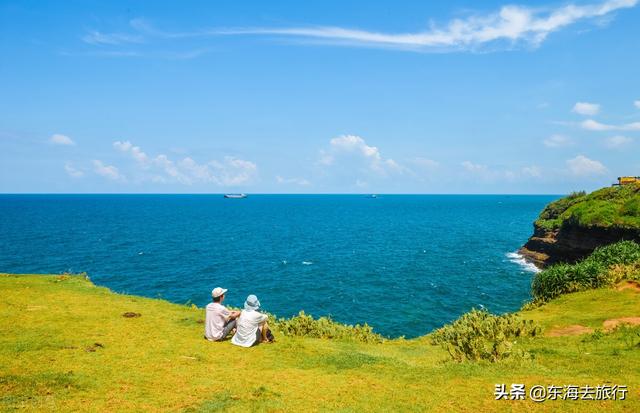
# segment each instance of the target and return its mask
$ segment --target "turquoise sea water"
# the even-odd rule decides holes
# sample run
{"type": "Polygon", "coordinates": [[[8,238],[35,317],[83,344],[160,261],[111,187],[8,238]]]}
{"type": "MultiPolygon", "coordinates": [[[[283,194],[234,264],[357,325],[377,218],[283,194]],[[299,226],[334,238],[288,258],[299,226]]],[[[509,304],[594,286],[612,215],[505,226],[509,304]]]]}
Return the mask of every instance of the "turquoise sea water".
{"type": "Polygon", "coordinates": [[[210,291],[218,285],[229,289],[227,303],[239,307],[250,292],[258,295],[265,310],[286,317],[303,310],[316,316],[327,315],[346,323],[368,323],[384,335],[416,337],[452,320],[471,308],[483,306],[494,312],[515,311],[528,297],[533,271],[520,263],[514,254],[532,232],[532,222],[543,207],[557,196],[455,195],[381,195],[376,199],[358,195],[252,195],[245,199],[225,199],[220,195],[0,195],[0,272],[33,273],[87,272],[94,282],[118,292],[164,298],[181,304],[190,301],[202,307],[210,300],[210,291]]]}

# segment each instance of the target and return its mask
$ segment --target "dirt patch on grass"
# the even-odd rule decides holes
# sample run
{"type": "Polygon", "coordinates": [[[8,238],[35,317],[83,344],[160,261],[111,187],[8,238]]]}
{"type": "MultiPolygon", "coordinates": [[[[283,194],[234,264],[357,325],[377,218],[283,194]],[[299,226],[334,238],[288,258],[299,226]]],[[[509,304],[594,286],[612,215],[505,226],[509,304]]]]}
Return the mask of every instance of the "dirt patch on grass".
{"type": "Polygon", "coordinates": [[[640,282],[634,281],[628,281],[621,283],[615,288],[619,291],[625,290],[629,289],[634,291],[640,293],[640,282]]]}
{"type": "Polygon", "coordinates": [[[125,312],[122,316],[126,318],[136,318],[141,316],[141,314],[140,313],[130,312],[125,312]]]}
{"type": "Polygon", "coordinates": [[[549,330],[545,335],[551,337],[568,336],[579,335],[593,332],[593,328],[588,327],[580,325],[571,325],[569,326],[559,327],[555,327],[549,330]]]}
{"type": "Polygon", "coordinates": [[[609,319],[604,321],[603,326],[604,330],[610,331],[623,324],[636,325],[640,325],[640,317],[621,317],[623,318],[609,319]]]}

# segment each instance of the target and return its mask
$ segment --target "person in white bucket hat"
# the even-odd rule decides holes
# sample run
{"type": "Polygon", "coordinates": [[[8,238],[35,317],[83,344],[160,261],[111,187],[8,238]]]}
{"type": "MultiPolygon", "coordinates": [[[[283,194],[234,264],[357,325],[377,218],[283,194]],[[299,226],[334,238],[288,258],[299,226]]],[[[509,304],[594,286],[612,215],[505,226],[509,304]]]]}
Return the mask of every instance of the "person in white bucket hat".
{"type": "Polygon", "coordinates": [[[275,341],[267,323],[268,316],[260,312],[260,303],[258,299],[255,295],[249,295],[246,300],[240,316],[237,321],[237,329],[231,341],[231,343],[243,347],[249,347],[261,343],[267,343],[275,341]]]}
{"type": "Polygon", "coordinates": [[[208,304],[206,307],[205,328],[205,339],[212,341],[217,341],[222,340],[229,335],[232,330],[236,328],[236,319],[240,316],[240,311],[230,311],[222,304],[225,298],[227,289],[217,287],[212,290],[212,296],[213,302],[208,304]]]}

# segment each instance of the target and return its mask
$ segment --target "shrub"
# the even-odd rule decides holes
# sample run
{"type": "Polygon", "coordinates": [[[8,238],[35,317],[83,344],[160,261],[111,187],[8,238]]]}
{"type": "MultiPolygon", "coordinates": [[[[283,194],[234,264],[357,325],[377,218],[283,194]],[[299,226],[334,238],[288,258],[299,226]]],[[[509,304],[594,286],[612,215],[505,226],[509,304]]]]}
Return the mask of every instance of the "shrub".
{"type": "Polygon", "coordinates": [[[630,264],[616,264],[611,267],[608,271],[608,276],[616,283],[622,280],[640,280],[640,261],[630,264]]]}
{"type": "Polygon", "coordinates": [[[454,322],[434,331],[430,336],[433,344],[438,344],[444,347],[455,361],[462,362],[467,360],[472,361],[484,360],[495,362],[511,356],[513,343],[517,337],[530,337],[538,335],[541,331],[540,327],[532,321],[520,319],[513,314],[497,315],[491,314],[485,310],[473,309],[469,312],[464,314],[454,322]]]}
{"type": "Polygon", "coordinates": [[[271,317],[273,327],[283,334],[289,336],[311,337],[316,338],[353,340],[368,343],[379,343],[384,340],[382,336],[373,332],[372,327],[367,324],[354,326],[342,324],[334,321],[329,317],[322,317],[315,319],[301,311],[299,314],[288,319],[271,317]]]}
{"type": "Polygon", "coordinates": [[[532,293],[535,301],[546,301],[563,294],[589,289],[610,286],[624,279],[637,279],[640,268],[640,245],[632,241],[622,241],[617,243],[598,248],[587,258],[575,264],[556,264],[536,274],[532,283],[532,293]]]}

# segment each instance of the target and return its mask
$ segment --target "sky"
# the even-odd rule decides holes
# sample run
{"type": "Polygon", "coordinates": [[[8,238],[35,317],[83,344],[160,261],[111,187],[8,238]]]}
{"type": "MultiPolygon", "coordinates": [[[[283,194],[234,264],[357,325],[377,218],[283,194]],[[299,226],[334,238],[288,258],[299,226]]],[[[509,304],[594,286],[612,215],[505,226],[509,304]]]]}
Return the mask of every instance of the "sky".
{"type": "Polygon", "coordinates": [[[273,1],[212,2],[208,1],[0,1],[0,193],[371,193],[560,194],[610,185],[619,176],[640,174],[640,0],[538,1],[325,1],[319,2],[273,1]]]}

